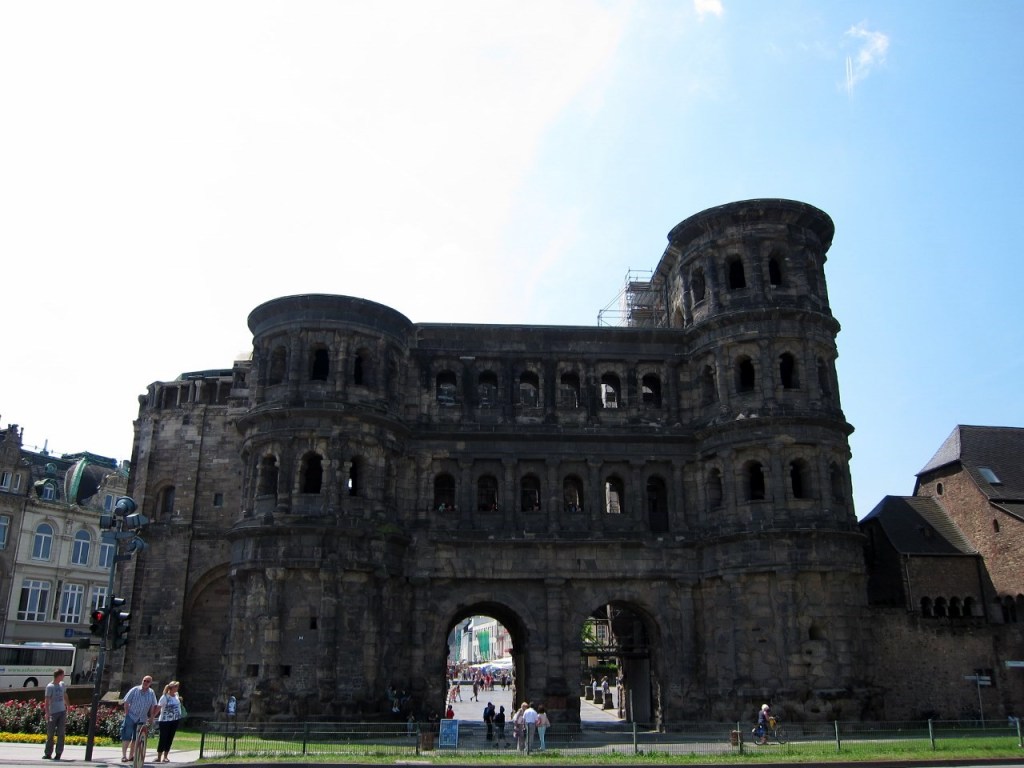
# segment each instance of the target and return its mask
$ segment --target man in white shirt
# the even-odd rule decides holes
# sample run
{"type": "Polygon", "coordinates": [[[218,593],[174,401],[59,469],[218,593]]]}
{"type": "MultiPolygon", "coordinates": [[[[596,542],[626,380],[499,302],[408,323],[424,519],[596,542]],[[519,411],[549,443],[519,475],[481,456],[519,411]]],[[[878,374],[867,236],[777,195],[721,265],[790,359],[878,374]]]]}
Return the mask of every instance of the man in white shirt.
{"type": "Polygon", "coordinates": [[[523,717],[524,722],[526,726],[526,750],[527,754],[531,754],[533,741],[536,734],[538,715],[537,711],[530,705],[528,704],[523,717]]]}

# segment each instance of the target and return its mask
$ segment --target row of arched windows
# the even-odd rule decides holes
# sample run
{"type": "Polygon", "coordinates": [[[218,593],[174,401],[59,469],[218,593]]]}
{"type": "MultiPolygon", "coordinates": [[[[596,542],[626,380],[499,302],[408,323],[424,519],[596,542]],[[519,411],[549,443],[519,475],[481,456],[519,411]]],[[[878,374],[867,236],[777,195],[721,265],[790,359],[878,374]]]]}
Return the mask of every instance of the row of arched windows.
{"type": "MultiPolygon", "coordinates": [[[[321,494],[324,490],[324,458],[316,452],[308,452],[301,457],[299,463],[297,492],[303,494],[321,494]]],[[[260,460],[258,468],[256,492],[257,496],[277,495],[279,486],[279,469],[277,457],[273,455],[265,455],[260,460]]],[[[349,462],[348,472],[343,484],[343,493],[350,496],[363,496],[364,459],[356,458],[349,462]]]]}
{"type": "MultiPolygon", "coordinates": [[[[743,463],[737,478],[737,496],[739,501],[755,501],[770,500],[769,485],[766,478],[766,468],[760,461],[752,460],[743,463]]],[[[799,457],[789,461],[784,467],[787,496],[794,499],[809,499],[817,497],[812,466],[805,458],[799,457]]],[[[706,478],[706,495],[708,508],[712,510],[726,505],[724,476],[721,468],[713,467],[708,471],[706,478]]],[[[842,504],[846,499],[846,494],[843,470],[838,462],[830,462],[828,469],[829,493],[832,501],[842,504]]]]}
{"type": "MultiPolygon", "coordinates": [[[[733,369],[733,390],[738,394],[753,393],[757,388],[757,365],[749,355],[740,355],[735,361],[733,369]]],[[[614,409],[626,406],[621,378],[615,372],[604,372],[600,378],[600,408],[614,409]]],[[[563,408],[573,409],[581,407],[583,402],[580,376],[575,371],[561,374],[559,380],[558,405],[563,408]]],[[[788,351],[778,356],[777,384],[786,390],[801,389],[800,367],[796,356],[788,351]]],[[[435,394],[437,403],[442,406],[455,406],[459,400],[458,377],[454,371],[446,369],[435,376],[435,394]]],[[[541,406],[539,378],[534,371],[526,371],[521,374],[516,384],[516,403],[528,407],[541,406]]],[[[499,378],[493,371],[485,371],[477,375],[476,384],[477,403],[483,408],[499,405],[499,378]]],[[[659,374],[645,373],[640,378],[640,403],[643,407],[662,408],[662,383],[659,374]]],[[[709,363],[702,368],[700,376],[701,405],[709,405],[719,400],[716,371],[709,363]]],[[[832,393],[830,366],[824,358],[818,358],[816,364],[816,382],[820,396],[829,398],[832,393]]]]}
{"type": "MultiPolygon", "coordinates": [[[[98,559],[95,564],[90,562],[93,550],[94,537],[91,532],[83,528],[75,533],[72,542],[69,564],[87,567],[93,565],[102,568],[109,568],[114,552],[114,546],[105,542],[100,543],[98,559]]],[[[50,523],[45,522],[38,524],[33,534],[32,555],[32,560],[50,562],[53,558],[53,546],[55,538],[55,529],[50,523]]]]}
{"type": "MultiPolygon", "coordinates": [[[[330,381],[332,369],[330,351],[326,344],[319,343],[310,348],[305,379],[309,381],[330,381]]],[[[374,373],[373,354],[368,347],[360,347],[354,353],[351,359],[350,381],[358,386],[372,386],[374,373]]],[[[267,361],[266,384],[271,387],[284,383],[288,376],[288,349],[283,345],[278,345],[271,351],[267,361]]]]}
{"type": "Polygon", "coordinates": [[[962,599],[955,596],[950,598],[940,597],[922,597],[920,600],[921,616],[926,617],[940,618],[945,617],[953,618],[970,617],[975,615],[976,599],[969,596],[962,599]]]}

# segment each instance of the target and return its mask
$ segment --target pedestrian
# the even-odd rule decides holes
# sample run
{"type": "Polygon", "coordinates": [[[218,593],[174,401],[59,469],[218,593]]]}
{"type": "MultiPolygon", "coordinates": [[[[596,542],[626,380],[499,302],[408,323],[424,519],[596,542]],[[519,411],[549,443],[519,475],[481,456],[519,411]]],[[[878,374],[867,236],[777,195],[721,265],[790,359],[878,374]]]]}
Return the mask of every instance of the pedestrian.
{"type": "Polygon", "coordinates": [[[510,746],[506,736],[505,725],[506,727],[506,721],[505,706],[500,706],[499,711],[494,715],[495,737],[495,748],[498,748],[499,742],[503,741],[506,748],[510,746]]]}
{"type": "Polygon", "coordinates": [[[472,696],[472,700],[478,701],[479,683],[479,679],[474,678],[472,688],[473,693],[472,696]]]}
{"type": "Polygon", "coordinates": [[[64,685],[65,670],[58,668],[53,672],[53,681],[47,684],[44,695],[44,713],[46,725],[46,738],[43,759],[51,759],[60,760],[64,746],[69,701],[66,687],[64,685]]]}
{"type": "Polygon", "coordinates": [[[512,716],[513,733],[516,743],[517,751],[522,752],[526,751],[526,725],[524,719],[524,714],[529,705],[527,702],[523,702],[518,710],[512,716]]]}
{"type": "Polygon", "coordinates": [[[452,705],[450,703],[445,714],[445,719],[455,719],[455,713],[452,705]]]}
{"type": "Polygon", "coordinates": [[[158,702],[159,712],[158,718],[159,728],[159,736],[156,759],[157,763],[169,763],[169,753],[173,740],[182,717],[181,700],[179,692],[180,686],[180,681],[171,681],[166,685],[158,702]]]}
{"type": "Polygon", "coordinates": [[[546,750],[546,744],[545,737],[547,729],[550,725],[550,721],[548,717],[544,706],[537,706],[537,720],[536,725],[539,742],[539,750],[546,750]]]}
{"type": "Polygon", "coordinates": [[[483,711],[483,719],[486,725],[486,740],[493,740],[493,722],[495,714],[495,709],[492,702],[488,702],[483,711]]]}
{"type": "Polygon", "coordinates": [[[526,750],[527,754],[531,754],[533,741],[536,735],[537,728],[538,712],[526,702],[526,708],[523,714],[523,719],[526,726],[526,750]]]}
{"type": "Polygon", "coordinates": [[[121,729],[122,751],[121,762],[131,762],[134,758],[136,746],[136,726],[144,722],[150,725],[158,710],[157,698],[151,688],[153,680],[151,676],[145,675],[139,685],[129,690],[123,701],[124,711],[124,721],[121,729]]]}

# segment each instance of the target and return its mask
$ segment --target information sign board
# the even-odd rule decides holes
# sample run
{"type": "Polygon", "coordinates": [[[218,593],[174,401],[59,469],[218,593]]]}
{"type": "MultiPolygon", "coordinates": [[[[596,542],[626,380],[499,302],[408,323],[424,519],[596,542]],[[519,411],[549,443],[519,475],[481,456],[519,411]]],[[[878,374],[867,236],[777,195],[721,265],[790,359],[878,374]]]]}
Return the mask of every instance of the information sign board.
{"type": "Polygon", "coordinates": [[[458,744],[458,719],[445,719],[440,722],[439,748],[457,748],[458,744]]]}

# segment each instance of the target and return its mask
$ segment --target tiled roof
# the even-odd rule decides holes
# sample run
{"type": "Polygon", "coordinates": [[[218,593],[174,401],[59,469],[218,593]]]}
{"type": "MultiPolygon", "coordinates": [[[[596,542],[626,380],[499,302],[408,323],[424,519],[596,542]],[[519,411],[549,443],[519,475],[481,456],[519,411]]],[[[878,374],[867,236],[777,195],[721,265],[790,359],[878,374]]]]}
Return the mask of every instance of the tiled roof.
{"type": "Polygon", "coordinates": [[[860,522],[865,523],[871,520],[877,520],[893,547],[902,554],[933,555],[974,555],[979,554],[943,509],[932,497],[920,496],[887,496],[860,522]]]}
{"type": "Polygon", "coordinates": [[[1024,429],[1009,427],[991,427],[958,425],[924,468],[917,473],[918,477],[945,466],[959,462],[989,498],[1024,501],[1024,429]],[[980,468],[989,468],[1000,481],[994,484],[981,472],[980,468]]]}

